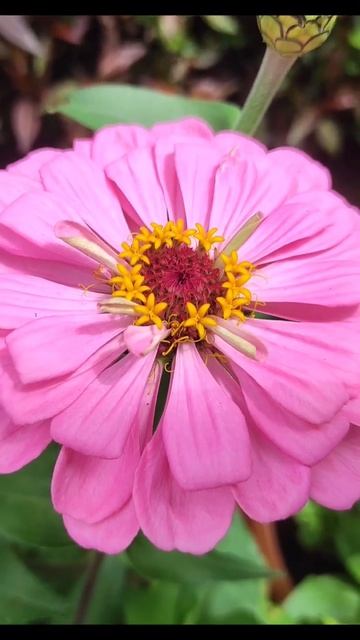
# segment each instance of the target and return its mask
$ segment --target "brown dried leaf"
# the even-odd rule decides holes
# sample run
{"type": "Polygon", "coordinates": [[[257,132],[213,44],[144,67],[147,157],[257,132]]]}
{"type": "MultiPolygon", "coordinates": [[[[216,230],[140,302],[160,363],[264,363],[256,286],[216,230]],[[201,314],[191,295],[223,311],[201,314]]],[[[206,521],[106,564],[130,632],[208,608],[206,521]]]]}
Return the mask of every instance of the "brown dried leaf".
{"type": "Polygon", "coordinates": [[[98,65],[98,75],[100,79],[107,79],[124,73],[134,64],[146,54],[146,48],[142,43],[138,42],[133,43],[129,42],[117,48],[118,49],[106,52],[101,56],[98,65]]]}
{"type": "Polygon", "coordinates": [[[74,16],[71,22],[69,23],[58,21],[52,26],[52,32],[54,37],[74,45],[80,45],[85,34],[89,26],[90,20],[90,16],[86,15],[80,16],[74,16]]]}
{"type": "Polygon", "coordinates": [[[41,43],[32,29],[28,25],[24,16],[18,15],[2,15],[0,18],[0,35],[8,41],[25,51],[34,55],[39,56],[43,55],[43,48],[41,43]]]}
{"type": "Polygon", "coordinates": [[[40,106],[27,98],[20,98],[13,106],[11,113],[11,119],[12,127],[19,152],[23,154],[27,153],[30,149],[41,128],[40,106]]]}
{"type": "Polygon", "coordinates": [[[210,77],[206,77],[193,82],[190,92],[191,97],[203,99],[218,100],[224,100],[237,90],[238,86],[236,80],[220,80],[210,77]]]}

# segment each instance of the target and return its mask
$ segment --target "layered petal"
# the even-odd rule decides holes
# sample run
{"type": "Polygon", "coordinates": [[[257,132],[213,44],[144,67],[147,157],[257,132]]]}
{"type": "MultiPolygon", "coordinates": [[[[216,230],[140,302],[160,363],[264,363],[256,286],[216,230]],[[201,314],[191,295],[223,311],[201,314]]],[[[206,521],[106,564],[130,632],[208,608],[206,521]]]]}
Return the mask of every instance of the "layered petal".
{"type": "Polygon", "coordinates": [[[7,171],[11,174],[17,175],[32,179],[41,184],[40,170],[42,166],[57,156],[61,155],[62,151],[58,149],[50,148],[42,148],[30,152],[23,158],[7,166],[7,171]]]}
{"type": "Polygon", "coordinates": [[[299,462],[283,452],[258,430],[253,424],[251,429],[252,451],[252,472],[249,479],[236,485],[233,490],[233,494],[240,507],[249,517],[258,522],[270,522],[287,518],[300,510],[306,503],[309,497],[310,483],[310,468],[299,462]]]}
{"type": "Polygon", "coordinates": [[[15,472],[39,456],[50,443],[51,441],[49,421],[45,421],[19,427],[13,424],[3,409],[0,406],[0,473],[10,473],[15,472]]]}
{"type": "Polygon", "coordinates": [[[350,509],[360,498],[360,428],[355,426],[350,428],[349,432],[340,444],[325,458],[312,468],[311,473],[311,486],[310,495],[312,499],[330,509],[341,510],[350,509]]]}
{"type": "Polygon", "coordinates": [[[41,189],[40,185],[36,181],[29,178],[10,174],[8,171],[0,170],[0,212],[7,206],[16,200],[20,196],[25,193],[33,190],[37,191],[41,189]]]}
{"type": "Polygon", "coordinates": [[[136,148],[149,145],[151,137],[148,130],[138,125],[114,125],[102,128],[95,133],[92,141],[90,154],[95,163],[103,168],[122,157],[128,152],[136,148]]]}
{"type": "Polygon", "coordinates": [[[0,400],[6,411],[14,422],[19,425],[36,422],[53,417],[70,405],[96,377],[121,355],[125,348],[117,337],[95,353],[78,369],[71,375],[39,383],[25,385],[21,383],[7,348],[1,348],[0,353],[0,400]]]}
{"type": "Polygon", "coordinates": [[[128,236],[129,230],[124,218],[119,201],[107,180],[103,172],[94,162],[81,156],[73,151],[66,151],[43,166],[40,171],[45,190],[57,195],[71,205],[85,223],[111,245],[118,238],[118,245],[120,246],[121,239],[128,236]]]}
{"type": "Polygon", "coordinates": [[[68,202],[62,202],[52,194],[41,192],[27,192],[11,204],[2,212],[0,226],[0,247],[16,255],[43,260],[56,260],[86,267],[91,272],[97,267],[96,263],[72,248],[67,246],[56,237],[54,230],[56,223],[66,219],[81,223],[81,219],[68,202]]]}
{"type": "Polygon", "coordinates": [[[144,451],[136,474],[133,494],[137,517],[142,530],[152,543],[164,551],[175,549],[184,552],[195,554],[202,554],[210,551],[225,534],[231,523],[234,506],[234,501],[229,488],[215,488],[210,490],[194,491],[186,491],[178,484],[172,475],[168,464],[159,426],[157,432],[144,451]]]}
{"type": "Polygon", "coordinates": [[[261,387],[283,408],[289,411],[303,420],[315,424],[321,424],[332,419],[343,407],[349,398],[344,384],[334,370],[329,368],[327,364],[312,347],[301,337],[301,324],[297,325],[299,330],[298,336],[287,334],[286,322],[262,320],[247,320],[248,327],[254,331],[254,335],[264,344],[267,352],[266,357],[258,361],[246,357],[216,335],[213,341],[217,348],[232,360],[232,366],[240,380],[245,380],[244,371],[261,387]],[[282,328],[277,331],[279,322],[282,328]]]}
{"type": "Polygon", "coordinates": [[[21,273],[12,273],[0,276],[1,318],[0,323],[2,328],[9,329],[14,329],[32,320],[56,315],[59,319],[69,314],[82,313],[86,316],[90,311],[95,315],[97,308],[97,304],[103,296],[80,287],[70,287],[42,278],[21,273]]]}
{"type": "Polygon", "coordinates": [[[54,440],[83,454],[107,458],[117,458],[121,455],[130,430],[134,423],[141,400],[146,393],[149,378],[156,354],[153,352],[139,359],[131,354],[126,355],[101,372],[93,380],[71,405],[60,414],[53,419],[51,429],[54,440]]]}
{"type": "Polygon", "coordinates": [[[294,191],[293,184],[283,169],[270,164],[265,157],[261,159],[254,159],[245,155],[238,159],[236,155],[230,155],[223,159],[218,168],[215,175],[214,194],[209,215],[209,227],[217,227],[219,232],[229,240],[247,221],[253,214],[260,213],[265,217],[285,203],[294,191]]]}
{"type": "Polygon", "coordinates": [[[55,509],[59,512],[90,524],[99,522],[119,510],[131,497],[136,466],[140,456],[139,444],[136,432],[133,428],[129,435],[122,456],[116,459],[110,460],[83,455],[67,448],[63,447],[56,464],[52,482],[52,499],[55,509]]]}
{"type": "Polygon", "coordinates": [[[125,550],[131,543],[138,532],[139,528],[132,500],[129,500],[121,509],[102,521],[90,524],[66,515],[63,519],[65,527],[71,537],[81,546],[87,549],[94,549],[109,554],[118,554],[125,550]]]}
{"type": "Polygon", "coordinates": [[[47,380],[68,374],[79,368],[88,358],[105,344],[121,334],[129,324],[129,319],[125,317],[99,314],[94,313],[71,314],[64,316],[53,316],[42,318],[29,322],[12,332],[6,340],[8,348],[22,383],[29,384],[47,380]],[[36,359],[32,356],[35,351],[36,359]]]}
{"type": "Polygon", "coordinates": [[[171,470],[178,483],[185,489],[202,489],[234,483],[249,477],[251,464],[249,438],[244,417],[238,406],[233,403],[230,396],[220,387],[207,368],[195,346],[189,342],[178,347],[167,401],[162,418],[164,442],[171,470]]]}
{"type": "Polygon", "coordinates": [[[271,302],[310,304],[330,308],[335,307],[357,305],[360,301],[360,290],[353,285],[360,276],[360,262],[348,259],[336,260],[326,260],[325,255],[323,260],[312,260],[306,257],[297,257],[270,263],[257,271],[251,282],[251,289],[254,299],[266,303],[265,311],[271,314],[271,302]]]}
{"type": "Polygon", "coordinates": [[[289,173],[296,178],[297,186],[297,190],[302,192],[313,189],[319,189],[326,190],[331,189],[332,184],[330,172],[322,165],[313,159],[301,150],[288,147],[280,147],[268,152],[268,159],[273,163],[284,168],[289,173]]]}
{"type": "Polygon", "coordinates": [[[142,223],[149,227],[151,223],[155,221],[161,224],[166,224],[167,220],[166,209],[166,205],[161,187],[157,175],[151,147],[141,147],[128,152],[124,157],[108,165],[106,169],[106,173],[115,183],[119,189],[122,196],[121,200],[125,211],[137,222],[142,223]]]}

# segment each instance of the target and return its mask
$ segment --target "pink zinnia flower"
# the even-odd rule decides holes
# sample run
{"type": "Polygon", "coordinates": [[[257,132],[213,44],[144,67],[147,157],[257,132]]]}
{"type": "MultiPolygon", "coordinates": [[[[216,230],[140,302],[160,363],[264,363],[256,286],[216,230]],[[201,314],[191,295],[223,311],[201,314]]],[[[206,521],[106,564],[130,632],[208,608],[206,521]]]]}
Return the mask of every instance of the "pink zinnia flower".
{"type": "Polygon", "coordinates": [[[111,126],[97,133],[92,140],[77,141],[71,151],[42,148],[1,172],[0,266],[1,378],[0,472],[13,472],[39,455],[52,439],[63,446],[54,473],[51,498],[70,535],[81,545],[111,553],[125,549],[140,529],[160,549],[203,553],[212,548],[228,529],[236,504],[253,519],[264,522],[285,518],[301,509],[309,497],[333,509],[349,509],[360,494],[359,420],[360,352],[358,306],[360,302],[360,232],[357,211],[331,190],[329,172],[301,152],[288,148],[269,151],[256,141],[233,132],[214,133],[202,121],[187,119],[146,129],[136,126],[111,126]]]}

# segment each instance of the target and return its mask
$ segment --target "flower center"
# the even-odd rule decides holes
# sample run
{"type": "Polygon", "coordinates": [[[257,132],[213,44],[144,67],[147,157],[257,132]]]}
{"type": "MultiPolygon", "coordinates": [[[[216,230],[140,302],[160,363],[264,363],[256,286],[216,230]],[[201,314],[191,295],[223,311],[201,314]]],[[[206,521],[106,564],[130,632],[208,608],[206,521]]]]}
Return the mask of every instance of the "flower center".
{"type": "Polygon", "coordinates": [[[160,330],[165,328],[169,335],[167,352],[171,351],[180,341],[202,341],[206,339],[208,330],[217,325],[217,318],[245,320],[252,299],[250,291],[244,286],[252,276],[254,265],[246,261],[239,262],[233,240],[219,256],[214,246],[225,239],[217,234],[216,227],[207,231],[198,222],[193,229],[184,230],[184,220],[164,224],[151,223],[152,230],[142,226],[130,245],[122,242],[123,251],[118,256],[123,260],[117,264],[118,274],[106,281],[112,288],[112,298],[116,299],[119,311],[107,301],[102,310],[136,315],[135,325],[156,325],[160,330]]]}
{"type": "Polygon", "coordinates": [[[144,264],[142,271],[146,283],[154,294],[157,300],[166,302],[167,306],[164,317],[168,319],[174,317],[181,322],[188,318],[186,305],[189,301],[198,308],[204,304],[210,304],[208,314],[216,313],[218,305],[216,298],[221,296],[225,292],[222,288],[220,270],[214,266],[214,262],[209,256],[207,252],[199,247],[194,249],[184,244],[178,243],[172,247],[163,246],[158,249],[149,249],[146,254],[149,258],[150,264],[144,264]]]}

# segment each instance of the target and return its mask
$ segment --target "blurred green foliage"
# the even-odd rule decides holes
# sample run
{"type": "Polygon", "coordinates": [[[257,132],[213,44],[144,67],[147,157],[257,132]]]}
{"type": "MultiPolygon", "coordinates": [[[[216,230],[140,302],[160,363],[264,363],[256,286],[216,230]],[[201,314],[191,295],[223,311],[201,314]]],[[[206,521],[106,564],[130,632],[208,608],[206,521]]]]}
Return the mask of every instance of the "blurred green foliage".
{"type": "Polygon", "coordinates": [[[235,515],[231,529],[213,552],[199,557],[173,552],[160,552],[140,535],[125,554],[105,557],[79,548],[67,537],[60,518],[52,509],[49,494],[51,471],[58,449],[54,444],[38,459],[17,474],[0,476],[0,624],[74,624],[78,623],[109,624],[323,624],[360,623],[360,617],[360,507],[344,513],[332,512],[311,502],[296,518],[298,540],[302,545],[304,558],[308,550],[339,559],[339,570],[333,574],[309,575],[300,581],[281,605],[275,605],[269,598],[267,584],[270,576],[256,543],[240,514],[235,515]],[[99,572],[93,580],[95,563],[99,572]]]}

